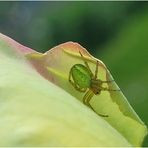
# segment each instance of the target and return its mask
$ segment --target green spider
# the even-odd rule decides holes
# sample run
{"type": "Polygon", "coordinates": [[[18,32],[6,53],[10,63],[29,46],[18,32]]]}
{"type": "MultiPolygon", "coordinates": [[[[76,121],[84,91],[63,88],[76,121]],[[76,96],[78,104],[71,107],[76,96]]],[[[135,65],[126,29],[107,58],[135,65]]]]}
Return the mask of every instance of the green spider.
{"type": "MultiPolygon", "coordinates": [[[[86,92],[86,93],[83,98],[83,103],[89,107],[94,111],[94,110],[90,104],[90,101],[94,95],[97,95],[101,93],[101,91],[119,91],[117,90],[112,90],[102,86],[103,83],[110,83],[114,81],[115,80],[107,81],[103,81],[97,78],[98,72],[98,66],[99,64],[97,60],[96,63],[96,67],[95,74],[93,74],[89,66],[81,52],[79,51],[81,57],[84,62],[84,65],[80,64],[76,64],[71,67],[69,74],[69,81],[75,89],[81,92],[86,92]],[[73,82],[71,79],[72,76],[73,82]]],[[[99,115],[103,117],[108,117],[108,115],[98,114],[99,115]]]]}

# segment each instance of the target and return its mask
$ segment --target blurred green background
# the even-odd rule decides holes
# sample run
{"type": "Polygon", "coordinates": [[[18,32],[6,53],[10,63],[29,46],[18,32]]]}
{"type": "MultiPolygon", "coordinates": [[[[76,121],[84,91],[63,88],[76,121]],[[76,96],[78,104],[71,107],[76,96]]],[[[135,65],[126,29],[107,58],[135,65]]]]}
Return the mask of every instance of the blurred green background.
{"type": "MultiPolygon", "coordinates": [[[[42,2],[21,2],[0,2],[0,32],[14,39],[24,45],[41,52],[44,52],[57,45],[69,41],[74,41],[79,43],[83,46],[88,49],[91,54],[100,59],[106,64],[116,81],[131,104],[142,120],[148,125],[148,118],[147,114],[148,110],[148,42],[148,2],[67,2],[54,1],[42,2]]],[[[148,146],[148,136],[144,142],[143,146],[148,146]]]]}

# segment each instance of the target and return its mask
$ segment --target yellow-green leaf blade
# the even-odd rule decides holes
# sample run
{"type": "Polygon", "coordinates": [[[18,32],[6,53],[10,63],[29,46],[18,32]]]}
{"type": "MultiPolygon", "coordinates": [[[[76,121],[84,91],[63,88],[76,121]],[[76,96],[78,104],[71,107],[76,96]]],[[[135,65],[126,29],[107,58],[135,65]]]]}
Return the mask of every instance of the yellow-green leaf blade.
{"type": "MultiPolygon", "coordinates": [[[[96,59],[89,54],[84,48],[77,44],[76,43],[68,42],[69,43],[62,44],[50,50],[42,56],[38,57],[34,54],[30,55],[28,55],[31,60],[35,63],[37,63],[37,66],[41,68],[39,72],[45,77],[57,85],[64,89],[69,93],[74,96],[78,99],[82,101],[83,97],[85,93],[81,93],[74,88],[69,82],[68,80],[69,72],[72,66],[79,63],[84,65],[84,62],[81,57],[79,53],[80,50],[85,57],[85,58],[90,66],[92,71],[95,72],[96,64],[96,59]]],[[[108,114],[109,116],[108,118],[104,118],[104,119],[124,136],[131,144],[135,146],[139,146],[141,145],[144,138],[147,133],[147,128],[132,108],[121,91],[111,92],[102,92],[100,95],[94,96],[90,103],[94,109],[98,114],[108,114]]],[[[99,79],[104,80],[109,80],[113,78],[102,61],[98,60],[99,62],[99,71],[98,75],[99,79]]],[[[104,87],[108,87],[112,89],[119,89],[115,82],[109,85],[104,85],[104,87]]]]}
{"type": "MultiPolygon", "coordinates": [[[[45,79],[30,65],[19,52],[12,54],[16,51],[14,45],[13,47],[6,41],[0,38],[0,106],[0,146],[8,146],[10,147],[15,146],[19,147],[24,146],[131,146],[131,144],[117,131],[104,120],[100,117],[97,116],[97,115],[68,93],[45,79]]],[[[13,41],[9,39],[10,43],[14,43],[13,41]]]]}

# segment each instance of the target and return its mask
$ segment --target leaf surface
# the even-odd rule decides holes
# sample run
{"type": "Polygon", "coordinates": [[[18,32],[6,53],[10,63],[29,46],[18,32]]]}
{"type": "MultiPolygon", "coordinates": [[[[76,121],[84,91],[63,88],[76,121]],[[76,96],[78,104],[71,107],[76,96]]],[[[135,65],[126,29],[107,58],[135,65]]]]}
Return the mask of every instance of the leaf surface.
{"type": "MultiPolygon", "coordinates": [[[[47,52],[43,54],[28,54],[27,56],[31,62],[40,74],[50,81],[59,86],[65,90],[70,94],[82,102],[83,97],[85,93],[82,93],[78,91],[69,83],[68,79],[70,70],[73,65],[78,64],[84,64],[83,60],[79,53],[79,51],[82,53],[89,65],[93,73],[95,73],[96,65],[96,60],[100,61],[99,62],[98,73],[98,78],[102,80],[113,80],[112,76],[107,68],[103,62],[95,58],[88,53],[83,47],[76,43],[68,42],[55,47],[47,52]]],[[[101,114],[106,114],[110,117],[104,119],[122,135],[134,146],[140,146],[142,143],[145,136],[147,132],[147,128],[132,108],[125,97],[121,91],[102,91],[100,95],[96,95],[91,99],[90,103],[96,113],[101,114]]],[[[104,87],[108,87],[110,89],[120,89],[114,81],[113,83],[109,83],[104,85],[104,87]]]]}
{"type": "MultiPolygon", "coordinates": [[[[85,106],[68,92],[60,88],[46,79],[37,72],[29,63],[24,56],[29,53],[35,53],[35,51],[29,49],[17,43],[13,40],[1,34],[0,35],[0,104],[0,146],[131,146],[131,144],[115,129],[103,119],[91,110],[85,106]]],[[[54,78],[48,71],[51,80],[56,83],[60,80],[61,84],[65,85],[64,82],[68,82],[62,77],[60,77],[54,74],[54,78]]],[[[42,57],[41,54],[37,54],[39,59],[42,57]]],[[[72,87],[70,90],[74,91],[72,87]]]]}

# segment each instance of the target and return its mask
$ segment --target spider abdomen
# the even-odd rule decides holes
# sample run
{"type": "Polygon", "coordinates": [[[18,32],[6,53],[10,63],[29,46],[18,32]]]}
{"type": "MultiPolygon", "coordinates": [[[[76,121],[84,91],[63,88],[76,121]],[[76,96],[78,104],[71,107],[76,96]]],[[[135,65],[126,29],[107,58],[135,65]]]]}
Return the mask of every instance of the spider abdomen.
{"type": "Polygon", "coordinates": [[[80,64],[75,64],[71,69],[72,77],[76,85],[77,85],[81,88],[89,88],[90,87],[91,79],[91,74],[89,70],[84,65],[80,64]]]}

